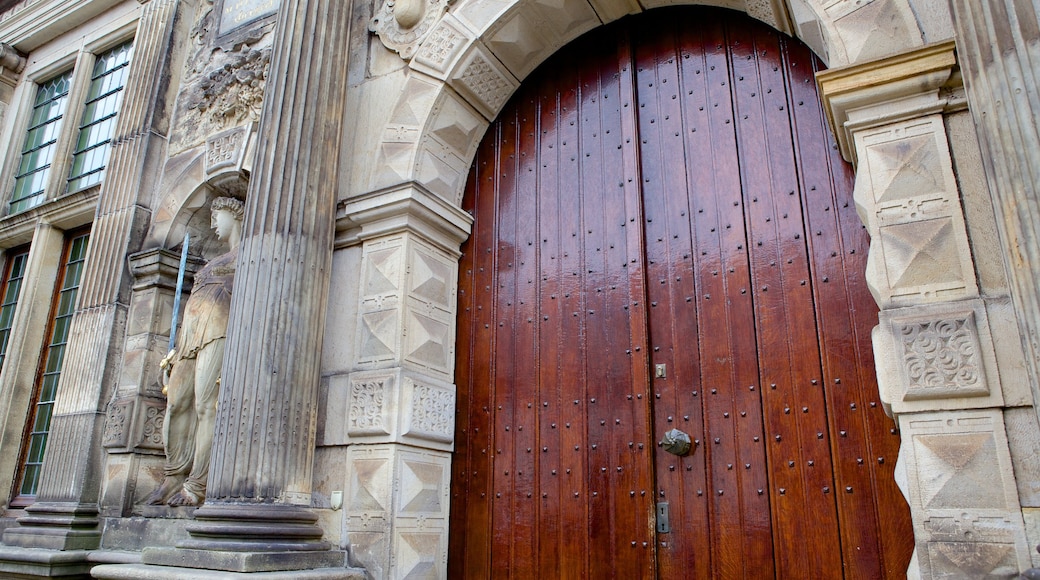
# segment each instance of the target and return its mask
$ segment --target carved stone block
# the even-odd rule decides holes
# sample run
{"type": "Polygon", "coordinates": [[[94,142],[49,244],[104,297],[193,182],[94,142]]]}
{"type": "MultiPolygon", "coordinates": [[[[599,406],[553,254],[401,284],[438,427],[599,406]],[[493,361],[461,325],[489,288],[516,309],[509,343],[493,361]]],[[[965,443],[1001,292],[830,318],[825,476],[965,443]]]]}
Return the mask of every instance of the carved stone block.
{"type": "Polygon", "coordinates": [[[356,349],[356,364],[374,364],[397,361],[400,353],[401,319],[401,307],[405,268],[404,236],[394,236],[366,244],[363,250],[361,272],[362,276],[356,349]]]}
{"type": "Polygon", "coordinates": [[[879,387],[883,402],[896,414],[917,411],[993,407],[1003,404],[990,327],[984,301],[975,300],[898,309],[884,310],[879,314],[881,323],[874,335],[879,387]]]}
{"type": "MultiPolygon", "coordinates": [[[[376,371],[363,371],[352,373],[348,377],[349,390],[346,417],[328,417],[327,422],[334,424],[345,421],[346,429],[336,443],[378,443],[403,442],[422,448],[451,450],[454,436],[455,385],[396,368],[376,371]]],[[[326,438],[336,436],[326,432],[326,438]]],[[[339,377],[329,383],[340,382],[339,377]]]]}
{"type": "Polygon", "coordinates": [[[987,577],[991,575],[1006,575],[1029,566],[1029,553],[1002,416],[1000,410],[988,410],[913,414],[901,415],[899,419],[902,435],[899,470],[904,471],[917,542],[917,552],[922,577],[987,577]]]}
{"type": "Polygon", "coordinates": [[[102,445],[107,448],[124,448],[128,445],[131,433],[134,402],[134,396],[115,400],[110,403],[107,411],[105,428],[102,445]]]}
{"type": "Polygon", "coordinates": [[[834,38],[841,39],[848,63],[864,62],[899,52],[903,50],[923,44],[915,19],[906,2],[895,2],[883,0],[842,0],[838,2],[827,2],[826,12],[833,20],[834,38]]]}
{"type": "Polygon", "coordinates": [[[419,47],[411,63],[412,68],[425,72],[439,78],[444,79],[462,50],[472,41],[471,35],[465,26],[452,15],[448,14],[439,21],[419,47]]]}
{"type": "Polygon", "coordinates": [[[163,430],[166,406],[164,401],[159,399],[142,398],[138,406],[138,435],[134,446],[135,450],[150,450],[156,452],[164,451],[163,430]]]}
{"type": "Polygon", "coordinates": [[[917,303],[970,298],[978,295],[973,263],[943,121],[939,114],[855,132],[855,141],[860,165],[856,180],[855,197],[859,212],[870,232],[872,239],[867,271],[868,283],[875,298],[883,308],[917,303]]]}
{"type": "Polygon", "coordinates": [[[232,168],[242,167],[249,143],[250,131],[249,126],[239,126],[216,134],[206,139],[205,170],[207,178],[232,168]]]}
{"type": "Polygon", "coordinates": [[[495,24],[484,36],[488,48],[511,72],[517,79],[523,79],[556,49],[553,31],[534,11],[518,10],[498,20],[495,24]]]}
{"type": "Polygon", "coordinates": [[[401,445],[383,444],[379,445],[353,445],[348,449],[349,477],[347,499],[344,506],[347,532],[353,556],[372,574],[382,578],[441,577],[446,569],[449,501],[450,455],[446,452],[420,451],[401,445]]]}
{"type": "Polygon", "coordinates": [[[396,408],[395,402],[400,383],[400,372],[377,371],[351,374],[348,411],[347,416],[347,433],[352,436],[379,435],[390,435],[394,432],[392,415],[396,408]]]}
{"type": "Polygon", "coordinates": [[[398,234],[365,242],[362,251],[362,275],[355,366],[365,368],[406,366],[444,380],[450,380],[453,372],[455,296],[457,280],[457,259],[410,234],[398,234]]]}
{"type": "Polygon", "coordinates": [[[399,53],[403,59],[410,59],[423,41],[441,18],[447,9],[448,0],[384,0],[369,25],[369,29],[378,35],[384,46],[399,53]]]}
{"type": "Polygon", "coordinates": [[[450,82],[460,93],[468,97],[470,102],[488,119],[494,119],[501,108],[520,84],[494,57],[486,53],[481,45],[473,44],[469,53],[464,56],[460,65],[452,75],[450,82]]]}
{"type": "Polygon", "coordinates": [[[402,436],[405,441],[419,439],[425,447],[430,442],[437,442],[449,445],[453,443],[455,421],[455,386],[428,380],[407,376],[403,378],[405,404],[402,409],[402,436]]]}

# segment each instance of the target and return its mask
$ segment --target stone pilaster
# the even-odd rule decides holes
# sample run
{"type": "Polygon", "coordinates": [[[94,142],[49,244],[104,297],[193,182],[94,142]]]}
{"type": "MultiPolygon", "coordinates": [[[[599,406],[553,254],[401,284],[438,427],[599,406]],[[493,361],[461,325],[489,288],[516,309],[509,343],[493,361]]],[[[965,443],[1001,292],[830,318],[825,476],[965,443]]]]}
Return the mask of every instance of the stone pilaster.
{"type": "Polygon", "coordinates": [[[346,57],[351,3],[336,0],[283,0],[279,12],[259,131],[259,146],[247,198],[227,340],[207,496],[188,528],[191,537],[174,549],[145,549],[145,564],[181,568],[202,568],[238,572],[326,569],[328,574],[346,576],[344,552],[331,550],[310,507],[321,348],[332,258],[336,189],[346,86],[346,57]]]}
{"type": "Polygon", "coordinates": [[[951,576],[974,577],[1011,574],[1028,567],[1029,557],[1004,418],[1004,397],[991,319],[1005,319],[999,306],[1004,297],[980,294],[944,116],[965,107],[959,90],[953,42],[945,42],[876,62],[820,73],[817,80],[845,158],[858,163],[854,197],[860,215],[872,238],[866,280],[881,310],[873,338],[881,400],[900,426],[901,445],[896,477],[911,507],[917,551],[907,576],[926,578],[951,576]]]}
{"type": "Polygon", "coordinates": [[[174,48],[173,34],[178,4],[177,0],[153,0],[143,6],[135,40],[135,56],[131,64],[121,111],[113,136],[106,179],[102,186],[92,228],[92,235],[58,390],[37,500],[19,520],[19,526],[6,530],[2,539],[9,546],[70,550],[97,548],[101,533],[98,525],[98,501],[104,463],[101,444],[105,415],[102,410],[115,385],[118,360],[114,360],[122,350],[131,282],[125,259],[140,243],[149,214],[140,201],[154,181],[154,166],[148,159],[163,152],[162,128],[166,122],[165,99],[155,97],[168,93],[170,53],[174,48]]]}
{"type": "Polygon", "coordinates": [[[348,468],[343,507],[352,556],[377,578],[405,578],[423,569],[436,578],[446,578],[447,566],[450,464],[453,446],[456,389],[453,383],[459,247],[469,234],[472,218],[443,198],[411,184],[355,198],[341,204],[339,226],[363,246],[352,373],[329,377],[329,398],[347,401],[341,415],[326,416],[325,443],[346,443],[348,468]]]}
{"type": "Polygon", "coordinates": [[[959,46],[960,60],[979,138],[987,160],[985,168],[998,216],[1005,261],[1014,291],[1012,295],[1019,317],[1019,324],[1027,353],[1026,359],[1034,394],[1034,402],[1040,403],[1040,242],[1040,129],[1036,121],[1040,116],[1040,106],[1035,97],[1035,90],[1040,82],[1040,24],[1035,3],[996,0],[989,2],[975,2],[971,0],[950,0],[959,46]]]}
{"type": "MultiPolygon", "coordinates": [[[[101,501],[101,514],[108,517],[127,517],[131,515],[135,498],[139,499],[158,486],[164,459],[162,433],[166,402],[159,383],[159,362],[169,349],[169,336],[180,254],[166,249],[154,249],[131,255],[129,263],[133,279],[120,377],[115,394],[107,405],[105,429],[101,444],[107,450],[106,470],[101,501]]],[[[202,262],[193,258],[188,260],[183,289],[191,289],[194,273],[202,262]]]]}
{"type": "MultiPolygon", "coordinates": [[[[1040,128],[1037,124],[1040,112],[1035,92],[1040,80],[1040,20],[1035,2],[951,0],[950,5],[959,46],[958,50],[977,132],[986,160],[984,168],[997,214],[1000,239],[1025,353],[1025,363],[1033,396],[1033,412],[1040,416],[1040,251],[1040,128]]],[[[1040,504],[1035,497],[1022,498],[1027,530],[1032,530],[1031,543],[1040,542],[1040,504]]],[[[1040,568],[1040,556],[1033,552],[1033,565],[1040,568]]],[[[1026,453],[1024,460],[1032,463],[1035,458],[1026,453]]]]}

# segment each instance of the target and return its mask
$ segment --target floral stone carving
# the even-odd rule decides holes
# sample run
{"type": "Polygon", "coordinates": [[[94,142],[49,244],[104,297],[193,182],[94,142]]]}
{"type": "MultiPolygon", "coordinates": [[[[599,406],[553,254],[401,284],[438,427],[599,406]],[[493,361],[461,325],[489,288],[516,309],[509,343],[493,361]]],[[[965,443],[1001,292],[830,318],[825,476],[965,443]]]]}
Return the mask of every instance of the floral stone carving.
{"type": "Polygon", "coordinates": [[[370,31],[376,33],[386,48],[399,53],[403,59],[411,59],[421,43],[445,13],[449,5],[449,0],[384,0],[383,4],[371,21],[369,27],[370,31]]]}

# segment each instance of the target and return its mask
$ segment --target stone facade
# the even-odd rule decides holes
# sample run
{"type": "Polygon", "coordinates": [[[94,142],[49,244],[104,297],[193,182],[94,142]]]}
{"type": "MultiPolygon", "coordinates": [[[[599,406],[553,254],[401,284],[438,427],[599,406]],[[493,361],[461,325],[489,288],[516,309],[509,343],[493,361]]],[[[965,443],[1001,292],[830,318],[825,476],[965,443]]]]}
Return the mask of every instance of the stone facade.
{"type": "MultiPolygon", "coordinates": [[[[75,131],[66,128],[56,137],[57,161],[41,206],[0,217],[0,243],[6,263],[28,243],[25,276],[0,377],[1,574],[34,576],[92,574],[99,578],[193,578],[207,569],[298,578],[376,577],[446,577],[450,472],[455,428],[455,331],[459,249],[470,233],[472,218],[459,208],[470,164],[489,123],[530,73],[553,52],[595,27],[675,0],[397,0],[392,2],[177,0],[42,1],[17,3],[0,16],[0,191],[12,191],[37,83],[73,69],[68,119],[76,119],[96,54],[133,37],[134,51],[103,184],[69,193],[63,187],[75,131]],[[168,348],[180,245],[189,239],[189,271],[220,250],[209,229],[208,201],[220,194],[247,199],[247,214],[232,318],[214,449],[212,499],[198,510],[140,505],[162,478],[162,396],[157,364],[168,348]],[[90,224],[91,236],[38,491],[26,500],[16,489],[23,439],[66,233],[90,224]]],[[[743,11],[807,43],[831,68],[817,77],[827,114],[845,157],[856,166],[855,203],[872,240],[866,280],[882,311],[873,335],[881,400],[901,428],[898,480],[912,511],[916,549],[908,578],[1010,576],[1040,563],[1033,548],[1040,540],[1040,426],[1037,419],[1037,257],[1036,204],[1031,158],[1039,148],[1035,95],[1035,69],[1036,13],[1019,1],[1003,12],[965,0],[718,0],[705,3],[743,11]],[[980,53],[1002,42],[997,56],[980,53]]]]}

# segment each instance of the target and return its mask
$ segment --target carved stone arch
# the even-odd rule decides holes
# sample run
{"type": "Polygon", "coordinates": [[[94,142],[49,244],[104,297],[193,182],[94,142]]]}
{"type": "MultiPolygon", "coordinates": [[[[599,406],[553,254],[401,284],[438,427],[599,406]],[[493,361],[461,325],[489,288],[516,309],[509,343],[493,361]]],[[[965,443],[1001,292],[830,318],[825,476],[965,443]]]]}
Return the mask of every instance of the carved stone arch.
{"type": "Polygon", "coordinates": [[[779,30],[800,38],[832,68],[899,53],[924,45],[922,28],[906,0],[724,0],[687,2],[660,0],[638,3],[631,0],[515,0],[493,5],[484,0],[461,0],[424,37],[409,61],[409,73],[379,139],[377,160],[368,179],[368,192],[411,181],[458,205],[475,149],[487,126],[528,74],[557,50],[585,32],[626,15],[661,6],[678,4],[722,6],[742,10],[779,30]]]}

